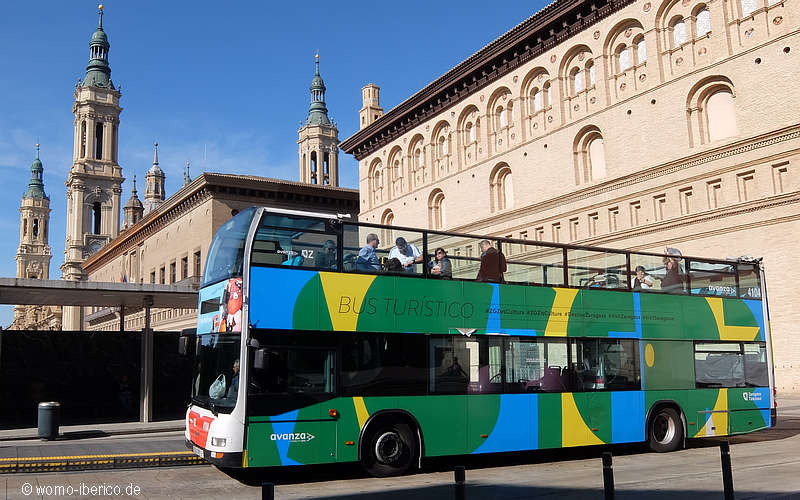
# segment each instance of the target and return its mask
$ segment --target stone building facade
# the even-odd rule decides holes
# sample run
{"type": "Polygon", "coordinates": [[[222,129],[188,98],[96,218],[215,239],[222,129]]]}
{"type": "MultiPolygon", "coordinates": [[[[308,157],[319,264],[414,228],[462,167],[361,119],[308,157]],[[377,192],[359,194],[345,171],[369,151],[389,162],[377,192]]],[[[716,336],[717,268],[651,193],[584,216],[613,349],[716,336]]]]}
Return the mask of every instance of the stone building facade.
{"type": "MultiPolygon", "coordinates": [[[[800,337],[794,252],[800,227],[800,94],[796,82],[800,75],[800,6],[795,2],[776,0],[614,0],[606,2],[557,0],[465,60],[385,114],[363,120],[362,128],[340,146],[358,159],[362,221],[536,240],[660,252],[667,246],[680,248],[684,254],[719,258],[746,255],[763,257],[768,281],[778,391],[800,392],[800,337]]],[[[364,92],[364,109],[381,107],[364,92]]]]}

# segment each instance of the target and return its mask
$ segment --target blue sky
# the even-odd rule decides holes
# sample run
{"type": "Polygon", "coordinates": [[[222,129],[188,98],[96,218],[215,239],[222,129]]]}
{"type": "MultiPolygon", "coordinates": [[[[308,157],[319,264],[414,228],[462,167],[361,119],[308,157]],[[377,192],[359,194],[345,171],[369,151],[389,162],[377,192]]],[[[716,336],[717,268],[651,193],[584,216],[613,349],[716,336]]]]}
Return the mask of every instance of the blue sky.
{"type": "MultiPolygon", "coordinates": [[[[190,159],[192,177],[205,170],[298,180],[296,132],[307,112],[315,51],[319,51],[329,114],[338,124],[340,141],[357,131],[362,86],[372,81],[381,87],[381,104],[387,111],[503,33],[542,8],[547,1],[487,3],[482,1],[452,3],[423,1],[387,2],[255,2],[112,0],[105,3],[104,28],[111,44],[109,56],[114,84],[122,87],[119,161],[125,177],[123,201],[128,199],[134,172],[141,193],[144,174],[152,163],[154,141],[158,140],[160,167],[165,171],[167,196],[180,188],[184,163],[190,159]]],[[[60,279],[65,235],[65,181],[72,158],[73,90],[88,61],[88,41],[97,24],[97,2],[82,0],[52,0],[33,3],[4,1],[0,7],[0,213],[0,228],[7,237],[0,239],[0,277],[15,277],[14,256],[18,246],[20,198],[27,186],[37,139],[40,143],[46,189],[51,201],[51,279],[60,279]]],[[[340,185],[357,188],[357,162],[340,151],[340,185]]],[[[0,306],[0,325],[7,326],[13,320],[12,306],[0,306]]]]}

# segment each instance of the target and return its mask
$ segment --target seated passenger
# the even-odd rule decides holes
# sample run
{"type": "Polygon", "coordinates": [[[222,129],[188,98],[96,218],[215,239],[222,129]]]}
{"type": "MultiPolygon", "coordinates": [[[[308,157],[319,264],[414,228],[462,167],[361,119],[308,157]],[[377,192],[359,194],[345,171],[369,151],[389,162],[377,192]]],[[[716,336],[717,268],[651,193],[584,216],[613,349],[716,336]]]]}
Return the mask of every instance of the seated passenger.
{"type": "Polygon", "coordinates": [[[423,259],[421,252],[414,244],[410,244],[402,237],[398,237],[396,240],[396,246],[392,248],[389,254],[390,259],[396,258],[401,263],[405,271],[411,273],[416,272],[416,263],[421,263],[423,259]]]}
{"type": "Polygon", "coordinates": [[[452,268],[451,263],[444,249],[440,247],[435,250],[435,257],[427,264],[430,270],[430,274],[437,277],[448,278],[452,278],[452,268]]]}
{"type": "Polygon", "coordinates": [[[377,235],[373,233],[369,233],[366,238],[366,244],[359,252],[356,264],[357,270],[374,271],[380,270],[380,261],[375,252],[375,250],[379,244],[379,240],[377,235]]]}
{"type": "Polygon", "coordinates": [[[322,249],[316,252],[314,262],[314,266],[319,268],[335,270],[336,268],[336,245],[333,240],[328,239],[324,243],[322,249]]]}
{"type": "Polygon", "coordinates": [[[654,283],[653,279],[647,274],[645,268],[640,265],[635,267],[635,275],[632,282],[632,290],[644,290],[653,288],[654,283]]]}

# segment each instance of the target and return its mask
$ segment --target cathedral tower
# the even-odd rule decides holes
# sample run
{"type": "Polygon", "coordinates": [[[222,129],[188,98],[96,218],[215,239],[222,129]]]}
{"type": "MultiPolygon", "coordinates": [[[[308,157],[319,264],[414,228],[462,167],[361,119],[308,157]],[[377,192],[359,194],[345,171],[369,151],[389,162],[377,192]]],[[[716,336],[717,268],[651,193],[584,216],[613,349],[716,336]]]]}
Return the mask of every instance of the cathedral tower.
{"type": "MultiPolygon", "coordinates": [[[[23,194],[20,209],[20,243],[15,258],[17,265],[16,278],[49,279],[49,268],[51,257],[51,249],[48,242],[48,235],[50,212],[49,204],[50,200],[44,190],[43,177],[43,167],[39,157],[39,145],[36,144],[36,157],[30,168],[31,174],[27,191],[23,194]]],[[[26,314],[27,310],[39,306],[14,306],[14,313],[15,322],[19,322],[26,314]]]]}
{"type": "Polygon", "coordinates": [[[131,195],[129,199],[123,208],[124,218],[123,229],[127,229],[139,222],[143,218],[144,210],[142,202],[139,200],[136,188],[136,177],[134,174],[131,195]]]}
{"type": "MultiPolygon", "coordinates": [[[[120,229],[121,187],[124,178],[117,158],[118,148],[119,116],[122,109],[119,105],[121,93],[115,88],[110,76],[111,72],[108,59],[110,45],[102,26],[103,12],[101,5],[99,13],[99,25],[90,40],[90,57],[85,76],[76,86],[74,94],[74,139],[73,162],[66,182],[67,198],[67,219],[65,261],[61,267],[63,280],[82,280],[86,277],[82,267],[83,261],[117,235],[120,229]]],[[[80,307],[64,307],[64,330],[76,330],[81,328],[80,307]]]]}
{"type": "Polygon", "coordinates": [[[319,72],[319,55],[316,55],[316,72],[310,86],[311,101],[308,114],[305,123],[298,132],[300,182],[322,185],[338,186],[338,129],[329,119],[325,102],[325,92],[326,88],[319,72]]]}
{"type": "Polygon", "coordinates": [[[143,203],[144,209],[144,215],[146,215],[155,209],[163,203],[165,199],[165,175],[159,165],[158,156],[158,143],[154,142],[154,161],[152,166],[146,174],[145,198],[143,203]]]}

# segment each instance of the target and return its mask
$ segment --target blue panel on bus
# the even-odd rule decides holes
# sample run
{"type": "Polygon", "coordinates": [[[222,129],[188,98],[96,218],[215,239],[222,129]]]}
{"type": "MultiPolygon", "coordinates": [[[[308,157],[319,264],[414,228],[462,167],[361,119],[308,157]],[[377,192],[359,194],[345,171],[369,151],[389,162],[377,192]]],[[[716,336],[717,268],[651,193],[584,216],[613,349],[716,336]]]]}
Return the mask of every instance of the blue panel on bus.
{"type": "Polygon", "coordinates": [[[294,269],[290,272],[277,272],[270,268],[252,267],[250,277],[250,323],[256,327],[260,328],[293,329],[294,307],[300,292],[309,281],[319,274],[318,272],[294,269]]]}
{"type": "Polygon", "coordinates": [[[754,316],[759,327],[759,332],[758,337],[753,340],[758,340],[765,341],[765,325],[763,313],[763,305],[761,301],[755,300],[742,300],[745,304],[750,310],[754,316]]]}
{"type": "Polygon", "coordinates": [[[633,305],[634,327],[636,329],[632,332],[609,331],[607,336],[615,338],[642,338],[642,321],[641,300],[640,293],[637,292],[632,294],[633,305]]]}
{"type": "Polygon", "coordinates": [[[295,410],[277,416],[271,417],[273,431],[277,438],[274,441],[276,445],[282,465],[304,465],[288,457],[288,453],[291,439],[285,436],[293,434],[299,410],[295,410]],[[279,423],[274,420],[281,420],[279,423]]]}
{"type": "Polygon", "coordinates": [[[645,399],[643,391],[626,391],[624,392],[612,392],[611,398],[612,418],[612,443],[635,442],[645,441],[645,399]]]}
{"type": "Polygon", "coordinates": [[[502,394],[500,398],[500,411],[494,428],[484,443],[472,453],[484,453],[516,451],[538,448],[538,398],[536,394],[502,394]]]}

